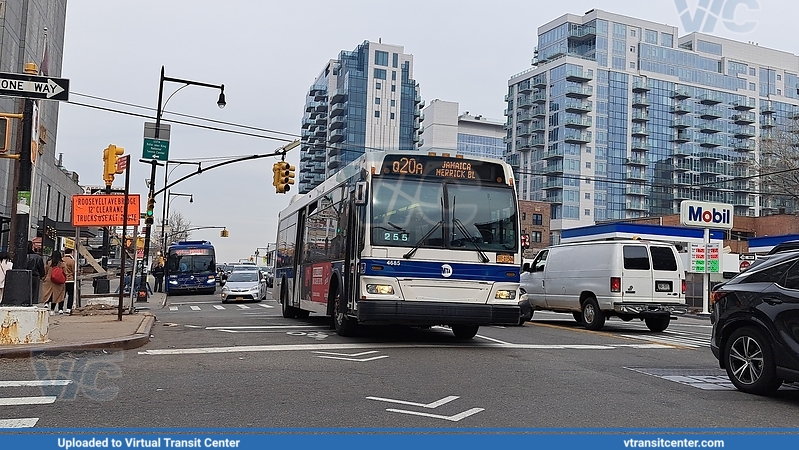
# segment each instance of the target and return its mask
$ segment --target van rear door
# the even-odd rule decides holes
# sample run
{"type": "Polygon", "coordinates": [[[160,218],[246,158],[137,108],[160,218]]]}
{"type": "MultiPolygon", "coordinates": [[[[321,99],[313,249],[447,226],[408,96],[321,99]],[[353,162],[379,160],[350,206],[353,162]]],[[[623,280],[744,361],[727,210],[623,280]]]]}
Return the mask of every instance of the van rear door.
{"type": "Polygon", "coordinates": [[[623,268],[621,282],[621,286],[622,298],[624,302],[653,302],[654,281],[651,266],[648,248],[645,244],[626,244],[622,246],[623,258],[623,268]]]}
{"type": "Polygon", "coordinates": [[[682,287],[683,271],[674,247],[668,246],[650,245],[650,251],[652,259],[652,270],[654,291],[653,294],[654,300],[658,302],[684,302],[684,296],[682,292],[682,287]]]}

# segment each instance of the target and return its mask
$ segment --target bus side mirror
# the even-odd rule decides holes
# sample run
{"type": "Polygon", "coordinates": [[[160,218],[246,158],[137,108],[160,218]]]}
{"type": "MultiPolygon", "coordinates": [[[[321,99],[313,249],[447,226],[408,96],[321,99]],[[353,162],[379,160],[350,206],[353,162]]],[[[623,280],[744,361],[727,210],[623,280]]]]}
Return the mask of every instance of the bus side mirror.
{"type": "Polygon", "coordinates": [[[354,201],[355,205],[362,206],[367,204],[367,183],[364,181],[358,181],[355,186],[355,192],[354,201]]]}

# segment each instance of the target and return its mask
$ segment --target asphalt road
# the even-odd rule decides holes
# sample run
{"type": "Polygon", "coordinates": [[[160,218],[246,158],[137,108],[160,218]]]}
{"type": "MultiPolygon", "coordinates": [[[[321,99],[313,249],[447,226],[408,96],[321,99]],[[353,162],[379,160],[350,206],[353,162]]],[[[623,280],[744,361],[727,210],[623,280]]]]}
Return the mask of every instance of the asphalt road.
{"type": "Polygon", "coordinates": [[[300,428],[397,428],[775,428],[799,426],[799,390],[787,385],[772,399],[735,392],[709,351],[710,322],[701,318],[681,318],[662,333],[650,333],[642,322],[609,321],[601,332],[586,331],[567,314],[539,313],[523,327],[483,327],[472,341],[458,341],[447,328],[369,327],[351,339],[339,337],[328,327],[329,319],[312,316],[304,320],[282,318],[278,304],[270,298],[260,303],[222,304],[218,295],[169,297],[167,308],[152,310],[158,317],[151,342],[140,349],[122,352],[69,354],[25,360],[0,360],[0,424],[37,427],[300,428]]]}

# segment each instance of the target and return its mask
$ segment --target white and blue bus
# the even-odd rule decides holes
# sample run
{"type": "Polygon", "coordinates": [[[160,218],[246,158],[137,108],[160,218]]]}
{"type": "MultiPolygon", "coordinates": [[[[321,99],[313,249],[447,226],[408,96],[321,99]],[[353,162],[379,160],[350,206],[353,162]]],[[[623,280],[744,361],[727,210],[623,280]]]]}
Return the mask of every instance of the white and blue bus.
{"type": "Polygon", "coordinates": [[[340,336],[351,335],[359,324],[401,324],[417,326],[447,325],[457,337],[467,339],[474,337],[480,325],[515,325],[519,323],[519,275],[521,263],[518,204],[511,167],[499,160],[407,152],[372,152],[365,154],[306,194],[296,195],[292,202],[279,216],[273,297],[282,305],[283,318],[306,317],[311,313],[332,316],[332,325],[340,336]]]}
{"type": "Polygon", "coordinates": [[[215,250],[210,241],[185,241],[173,243],[167,248],[166,270],[164,286],[167,295],[172,295],[195,292],[209,294],[213,294],[216,289],[216,275],[215,250]]]}

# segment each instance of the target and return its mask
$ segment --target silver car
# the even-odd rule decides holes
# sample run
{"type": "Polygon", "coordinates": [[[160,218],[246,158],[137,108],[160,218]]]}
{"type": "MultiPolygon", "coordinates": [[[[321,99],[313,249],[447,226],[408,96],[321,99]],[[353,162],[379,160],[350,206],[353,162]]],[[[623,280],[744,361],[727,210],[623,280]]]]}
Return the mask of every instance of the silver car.
{"type": "Polygon", "coordinates": [[[266,290],[258,271],[256,270],[235,270],[230,273],[221,293],[222,302],[250,300],[260,301],[266,297],[266,290]]]}

